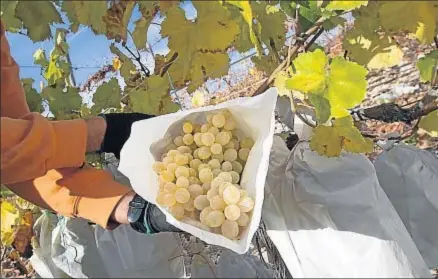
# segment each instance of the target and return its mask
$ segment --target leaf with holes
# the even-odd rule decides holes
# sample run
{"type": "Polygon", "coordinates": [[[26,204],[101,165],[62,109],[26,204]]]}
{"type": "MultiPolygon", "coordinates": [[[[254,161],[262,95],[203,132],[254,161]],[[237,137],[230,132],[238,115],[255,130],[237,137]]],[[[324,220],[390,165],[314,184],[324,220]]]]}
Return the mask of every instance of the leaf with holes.
{"type": "Polygon", "coordinates": [[[25,94],[27,103],[31,112],[41,112],[43,111],[41,94],[40,94],[32,87],[34,80],[31,78],[26,78],[21,80],[25,94]]]}
{"type": "Polygon", "coordinates": [[[111,7],[107,11],[105,15],[101,18],[106,25],[106,35],[108,39],[115,39],[116,42],[126,42],[127,38],[128,24],[132,14],[133,9],[136,3],[132,1],[122,1],[118,2],[113,2],[111,7]]]}
{"type": "Polygon", "coordinates": [[[438,65],[438,50],[434,50],[423,57],[419,59],[416,65],[420,72],[420,76],[421,82],[431,82],[436,74],[437,69],[438,65]]]}
{"type": "Polygon", "coordinates": [[[111,44],[110,49],[110,51],[114,54],[116,54],[121,62],[120,73],[123,78],[127,81],[129,80],[131,73],[131,71],[135,71],[136,68],[134,64],[130,58],[123,53],[113,44],[111,44]]]}
{"type": "Polygon", "coordinates": [[[92,114],[98,114],[102,112],[102,110],[110,108],[116,108],[116,109],[120,108],[121,96],[121,89],[116,78],[112,78],[107,82],[104,83],[98,87],[93,95],[93,102],[94,104],[92,108],[92,114]]]}
{"type": "Polygon", "coordinates": [[[1,17],[2,21],[5,26],[6,30],[12,32],[17,32],[22,28],[22,24],[21,20],[16,17],[16,13],[15,11],[18,1],[2,1],[1,4],[1,17]]]}
{"type": "MultiPolygon", "coordinates": [[[[268,4],[261,2],[255,2],[255,1],[251,3],[254,16],[257,22],[261,27],[261,42],[265,44],[269,49],[270,53],[275,51],[278,53],[285,43],[286,34],[285,23],[286,19],[286,15],[281,11],[273,13],[267,13],[268,4]]],[[[278,60],[277,64],[281,62],[278,60]]]]}
{"type": "Polygon", "coordinates": [[[66,12],[66,14],[73,27],[72,28],[76,29],[80,23],[91,28],[95,34],[104,34],[106,31],[106,27],[102,17],[106,15],[107,7],[107,1],[62,1],[62,11],[66,12]]]}
{"type": "Polygon", "coordinates": [[[438,137],[438,111],[436,110],[421,118],[421,120],[418,127],[426,131],[430,136],[434,137],[438,137]]]}

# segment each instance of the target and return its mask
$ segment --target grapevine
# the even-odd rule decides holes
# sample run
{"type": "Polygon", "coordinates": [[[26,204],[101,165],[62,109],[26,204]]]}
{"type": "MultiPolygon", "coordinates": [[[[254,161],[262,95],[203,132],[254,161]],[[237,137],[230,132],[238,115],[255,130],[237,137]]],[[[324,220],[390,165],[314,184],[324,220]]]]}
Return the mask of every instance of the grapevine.
{"type": "MultiPolygon", "coordinates": [[[[250,75],[257,73],[257,82],[250,84],[252,96],[264,93],[270,86],[277,86],[279,95],[289,97],[292,109],[302,121],[314,128],[310,143],[310,148],[323,156],[336,157],[344,152],[363,153],[372,152],[375,141],[382,138],[361,131],[360,122],[368,120],[415,123],[413,130],[409,135],[401,135],[397,139],[404,139],[419,129],[434,137],[438,137],[438,1],[330,1],[326,0],[290,1],[192,1],[196,14],[196,19],[187,19],[180,1],[145,1],[124,0],[120,1],[2,1],[1,18],[8,32],[21,34],[35,43],[47,41],[53,46],[50,54],[39,48],[33,55],[35,66],[40,67],[44,81],[39,91],[34,88],[34,79],[24,78],[22,82],[30,110],[42,113],[47,106],[54,120],[92,117],[103,112],[138,112],[160,115],[174,112],[186,106],[176,97],[175,92],[184,90],[191,94],[193,107],[219,103],[222,98],[206,99],[206,82],[219,78],[240,97],[242,89],[239,85],[231,86],[227,76],[232,65],[230,54],[235,53],[245,54],[252,64],[250,75]],[[435,48],[421,57],[416,57],[416,66],[420,74],[420,83],[428,88],[427,94],[410,109],[391,104],[361,108],[367,92],[367,77],[370,70],[389,68],[399,64],[403,59],[404,51],[395,38],[401,33],[406,34],[422,45],[435,48]],[[74,77],[75,66],[71,64],[66,36],[84,28],[89,28],[97,36],[105,36],[110,43],[113,62],[104,66],[82,84],[76,84],[74,77]],[[344,30],[341,45],[344,52],[334,56],[324,51],[319,41],[327,32],[334,32],[338,27],[344,30]],[[164,55],[154,54],[146,33],[154,25],[160,25],[162,39],[168,39],[169,52],[164,55]],[[152,54],[155,66],[153,70],[142,63],[145,53],[152,54]],[[87,105],[81,97],[83,93],[92,95],[93,106],[87,105]],[[316,116],[310,120],[302,115],[308,108],[316,116]],[[130,26],[133,16],[138,9],[140,16],[130,26]],[[347,24],[347,17],[354,17],[354,23],[347,24]],[[122,89],[119,85],[120,78],[127,85],[122,89]]],[[[228,140],[221,130],[234,125],[218,118],[212,120],[217,129],[202,131],[202,137],[196,134],[178,140],[178,146],[203,143],[208,146],[208,151],[200,148],[190,161],[198,169],[217,169],[217,164],[226,170],[240,170],[234,158],[246,159],[245,142],[240,142],[238,154],[225,150],[237,150],[236,143],[228,140]],[[196,161],[196,156],[217,159],[205,167],[196,161]],[[224,157],[233,162],[232,166],[223,163],[224,157]]],[[[19,228],[32,225],[23,221],[26,213],[2,197],[2,216],[10,216],[9,226],[2,227],[2,244],[9,246],[20,236],[19,228]]],[[[183,173],[175,182],[182,186],[194,184],[182,179],[183,173]]],[[[201,207],[203,201],[198,199],[197,204],[201,207]]],[[[27,234],[28,243],[32,236],[27,234]]]]}

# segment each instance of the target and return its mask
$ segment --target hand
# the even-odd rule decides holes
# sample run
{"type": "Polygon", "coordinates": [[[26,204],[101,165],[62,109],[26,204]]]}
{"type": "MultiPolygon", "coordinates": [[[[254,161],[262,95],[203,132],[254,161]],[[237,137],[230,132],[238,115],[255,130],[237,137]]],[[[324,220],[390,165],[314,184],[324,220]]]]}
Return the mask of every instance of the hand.
{"type": "Polygon", "coordinates": [[[133,123],[137,121],[154,117],[153,115],[149,115],[140,113],[112,113],[108,114],[103,114],[102,116],[106,122],[106,129],[103,140],[100,150],[101,152],[114,153],[116,158],[120,159],[120,152],[123,146],[129,137],[131,132],[131,127],[133,123]]]}

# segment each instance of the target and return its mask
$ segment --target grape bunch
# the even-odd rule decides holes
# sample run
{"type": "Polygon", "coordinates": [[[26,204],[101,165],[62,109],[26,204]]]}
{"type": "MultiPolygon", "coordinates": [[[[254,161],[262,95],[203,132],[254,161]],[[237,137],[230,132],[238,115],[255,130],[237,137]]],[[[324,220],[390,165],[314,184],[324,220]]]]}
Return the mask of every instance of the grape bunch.
{"type": "Polygon", "coordinates": [[[201,223],[201,227],[215,233],[220,233],[229,239],[236,240],[245,227],[249,224],[254,204],[254,200],[239,184],[244,168],[254,142],[252,138],[242,136],[242,132],[237,129],[234,119],[228,110],[222,110],[218,112],[207,114],[207,123],[197,124],[187,121],[183,123],[181,134],[175,137],[162,156],[160,161],[154,163],[153,168],[159,177],[159,191],[156,199],[158,204],[166,208],[176,219],[181,220],[186,217],[201,223]]]}

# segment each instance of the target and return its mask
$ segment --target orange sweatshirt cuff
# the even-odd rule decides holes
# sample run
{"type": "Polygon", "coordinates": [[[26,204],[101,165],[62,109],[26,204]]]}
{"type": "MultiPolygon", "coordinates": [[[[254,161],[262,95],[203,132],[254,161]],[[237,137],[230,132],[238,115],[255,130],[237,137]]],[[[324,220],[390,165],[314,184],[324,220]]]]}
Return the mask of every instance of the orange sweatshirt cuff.
{"type": "Polygon", "coordinates": [[[50,122],[54,132],[55,143],[53,152],[54,152],[47,164],[47,169],[53,169],[65,167],[81,166],[85,160],[85,156],[87,140],[87,130],[86,121],[77,119],[79,120],[55,121],[50,122]]]}

